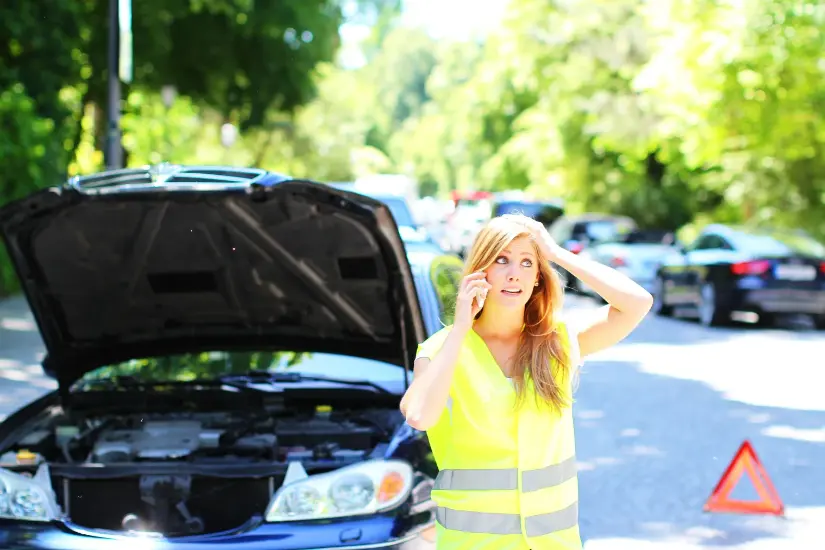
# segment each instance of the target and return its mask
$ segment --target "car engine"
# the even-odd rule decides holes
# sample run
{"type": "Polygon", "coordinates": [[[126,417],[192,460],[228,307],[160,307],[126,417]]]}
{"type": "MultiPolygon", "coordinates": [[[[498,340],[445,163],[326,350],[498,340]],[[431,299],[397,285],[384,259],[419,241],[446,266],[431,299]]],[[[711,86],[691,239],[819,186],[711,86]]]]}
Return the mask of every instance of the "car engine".
{"type": "Polygon", "coordinates": [[[189,420],[176,420],[168,421],[146,421],[140,429],[115,429],[104,431],[94,444],[89,461],[97,463],[120,463],[133,461],[139,459],[170,459],[185,458],[202,446],[217,446],[220,433],[203,429],[201,422],[189,420]]]}
{"type": "Polygon", "coordinates": [[[378,409],[333,412],[321,406],[315,410],[266,415],[259,413],[155,413],[60,419],[29,433],[8,456],[23,452],[37,459],[17,468],[36,467],[37,460],[49,463],[53,487],[62,510],[78,525],[109,530],[151,530],[170,535],[210,533],[235,528],[264,511],[275,490],[283,484],[288,469],[298,466],[309,475],[337,469],[383,452],[395,428],[403,421],[398,410],[378,409]]]}
{"type": "MultiPolygon", "coordinates": [[[[193,461],[227,457],[233,458],[242,457],[286,461],[317,459],[358,459],[375,444],[375,439],[383,434],[374,425],[345,418],[331,418],[317,415],[289,417],[280,419],[235,419],[213,415],[178,417],[167,415],[159,418],[136,416],[111,419],[97,431],[85,460],[89,463],[102,464],[122,464],[134,462],[184,460],[193,461]]],[[[72,446],[77,446],[77,440],[73,440],[72,446]]]]}

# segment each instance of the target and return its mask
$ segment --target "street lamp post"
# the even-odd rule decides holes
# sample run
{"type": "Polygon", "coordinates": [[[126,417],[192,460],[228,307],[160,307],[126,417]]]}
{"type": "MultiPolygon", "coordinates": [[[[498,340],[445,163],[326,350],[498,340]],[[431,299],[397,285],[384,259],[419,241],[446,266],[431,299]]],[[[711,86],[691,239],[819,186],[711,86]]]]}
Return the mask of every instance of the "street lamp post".
{"type": "Polygon", "coordinates": [[[177,95],[176,88],[172,85],[166,85],[161,88],[161,98],[165,109],[163,125],[163,160],[169,161],[170,144],[169,133],[169,112],[174,103],[177,95]]]}
{"type": "Polygon", "coordinates": [[[120,36],[119,23],[119,0],[109,0],[108,64],[108,95],[107,138],[105,155],[107,169],[122,169],[123,161],[120,126],[120,112],[121,90],[119,75],[120,36]]]}
{"type": "Polygon", "coordinates": [[[232,123],[224,123],[220,129],[220,139],[224,149],[224,163],[226,163],[226,158],[229,150],[235,142],[238,136],[238,130],[232,123]]]}

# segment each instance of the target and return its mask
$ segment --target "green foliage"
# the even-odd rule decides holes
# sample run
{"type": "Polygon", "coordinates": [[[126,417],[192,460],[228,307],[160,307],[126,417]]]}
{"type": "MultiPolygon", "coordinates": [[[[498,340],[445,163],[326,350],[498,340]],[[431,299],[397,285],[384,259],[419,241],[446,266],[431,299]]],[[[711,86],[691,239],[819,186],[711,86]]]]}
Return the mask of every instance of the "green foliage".
{"type": "Polygon", "coordinates": [[[385,151],[393,171],[414,174],[424,189],[443,195],[451,189],[525,189],[537,196],[565,198],[570,211],[604,211],[630,215],[647,227],[695,227],[711,220],[803,228],[825,240],[825,119],[825,91],[822,87],[825,7],[809,2],[765,0],[743,3],[721,3],[708,0],[565,0],[511,0],[503,24],[481,45],[472,42],[430,43],[412,38],[415,31],[395,28],[385,35],[381,51],[373,56],[371,68],[331,71],[329,78],[348,78],[349,86],[336,98],[339,106],[355,100],[372,107],[369,113],[349,112],[351,124],[370,127],[364,138],[338,140],[336,159],[367,145],[385,151]],[[405,109],[409,97],[415,98],[414,108],[405,109]],[[418,82],[426,74],[424,94],[418,82]]]}
{"type": "MultiPolygon", "coordinates": [[[[138,86],[156,90],[165,85],[174,85],[183,95],[202,101],[224,115],[236,118],[242,129],[260,125],[271,108],[289,111],[307,101],[313,95],[313,72],[317,63],[331,60],[337,48],[339,26],[343,19],[336,0],[312,0],[265,2],[245,0],[142,0],[133,2],[134,79],[138,86]]],[[[92,76],[89,83],[91,100],[104,104],[106,88],[106,32],[99,32],[108,28],[108,2],[94,2],[88,15],[89,27],[98,31],[91,34],[88,49],[92,76]]]]}
{"type": "MultiPolygon", "coordinates": [[[[237,0],[144,0],[132,2],[134,81],[123,88],[124,144],[130,166],[165,159],[208,162],[254,162],[290,167],[301,164],[302,148],[273,163],[264,158],[273,144],[290,140],[259,135],[280,133],[284,119],[315,96],[318,65],[333,61],[339,45],[339,27],[344,20],[342,6],[347,5],[353,17],[368,22],[387,19],[397,9],[398,0],[298,0],[267,1],[237,0]],[[251,138],[230,151],[219,146],[217,127],[229,119],[251,138]],[[168,113],[157,96],[160,88],[167,85],[175,86],[180,98],[168,113]],[[249,152],[249,144],[261,145],[249,152]]],[[[0,115],[4,123],[0,144],[6,168],[0,178],[0,205],[40,188],[61,182],[70,174],[101,169],[106,122],[109,2],[104,0],[75,0],[68,2],[5,0],[0,7],[3,32],[0,37],[0,115]]],[[[0,250],[0,295],[16,290],[16,283],[4,254],[0,250]]]]}
{"type": "MultiPolygon", "coordinates": [[[[825,90],[822,86],[825,8],[814,2],[783,0],[720,2],[709,0],[510,0],[505,19],[484,42],[437,40],[399,23],[400,0],[289,0],[263,3],[250,0],[148,0],[134,3],[135,84],[124,92],[124,141],[130,165],[160,161],[254,165],[324,181],[344,181],[381,171],[416,176],[424,193],[443,196],[453,189],[525,189],[536,196],[564,198],[571,212],[604,211],[630,215],[647,227],[681,228],[688,235],[708,221],[800,227],[825,240],[825,90]],[[356,69],[335,64],[339,25],[343,20],[372,26],[361,46],[367,65],[356,69]],[[219,127],[229,119],[242,129],[237,143],[228,149],[219,144],[219,127]],[[179,98],[168,108],[157,97],[161,85],[175,85],[179,98]]],[[[63,173],[98,169],[105,117],[101,106],[105,97],[107,2],[84,0],[47,6],[40,2],[9,0],[0,9],[7,35],[1,41],[0,90],[5,90],[0,109],[8,133],[0,138],[0,149],[16,176],[0,175],[0,203],[60,179],[63,173]]],[[[12,277],[3,266],[6,291],[12,277]]]]}
{"type": "MultiPolygon", "coordinates": [[[[0,173],[0,186],[7,200],[22,198],[43,182],[60,183],[68,162],[68,155],[61,149],[59,140],[54,139],[56,134],[66,136],[68,130],[64,127],[56,128],[53,120],[41,116],[37,113],[35,101],[29,96],[21,84],[16,84],[0,93],[0,122],[3,132],[0,142],[0,158],[4,159],[3,169],[0,173]]],[[[4,245],[0,247],[0,295],[16,290],[18,281],[7,258],[4,245]]]]}

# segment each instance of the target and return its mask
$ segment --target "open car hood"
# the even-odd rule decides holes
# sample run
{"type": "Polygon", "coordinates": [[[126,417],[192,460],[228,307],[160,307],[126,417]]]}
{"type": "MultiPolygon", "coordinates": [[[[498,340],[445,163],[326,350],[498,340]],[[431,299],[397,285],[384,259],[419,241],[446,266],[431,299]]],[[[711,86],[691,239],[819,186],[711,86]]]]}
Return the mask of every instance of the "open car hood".
{"type": "Polygon", "coordinates": [[[48,351],[43,368],[65,388],[93,368],[130,359],[203,350],[277,350],[329,352],[362,357],[410,367],[415,346],[425,334],[411,272],[398,229],[387,208],[373,199],[313,182],[296,180],[259,170],[225,178],[232,169],[210,171],[179,168],[159,182],[149,169],[111,172],[71,181],[64,186],[44,190],[0,209],[0,229],[48,351]]]}

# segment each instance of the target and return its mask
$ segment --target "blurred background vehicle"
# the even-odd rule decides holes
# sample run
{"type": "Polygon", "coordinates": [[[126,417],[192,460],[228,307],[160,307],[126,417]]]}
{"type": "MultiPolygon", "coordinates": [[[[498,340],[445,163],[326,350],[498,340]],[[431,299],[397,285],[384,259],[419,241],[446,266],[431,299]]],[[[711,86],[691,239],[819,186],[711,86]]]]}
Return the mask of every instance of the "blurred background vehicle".
{"type": "Polygon", "coordinates": [[[825,328],[825,246],[802,232],[712,224],[705,228],[694,242],[678,255],[669,255],[657,271],[653,292],[655,300],[654,311],[660,315],[672,315],[678,307],[687,306],[694,309],[701,323],[707,326],[725,325],[729,322],[733,313],[746,313],[757,314],[759,323],[769,325],[773,323],[777,314],[806,314],[811,316],[818,327],[825,328]]]}
{"type": "MultiPolygon", "coordinates": [[[[656,272],[663,261],[672,256],[681,257],[682,250],[673,232],[665,230],[634,230],[627,233],[618,233],[605,239],[592,241],[590,245],[578,254],[617,269],[649,291],[653,291],[656,272]]],[[[596,296],[592,289],[579,282],[578,289],[584,294],[596,296]]]]}
{"type": "Polygon", "coordinates": [[[412,243],[433,247],[433,251],[442,251],[442,249],[431,236],[430,232],[416,221],[409,201],[418,201],[415,194],[409,192],[405,189],[386,184],[386,182],[377,182],[371,186],[360,181],[355,182],[334,182],[329,185],[335,188],[358,193],[380,201],[388,206],[398,226],[400,236],[405,244],[412,243]]]}
{"type": "MultiPolygon", "coordinates": [[[[589,246],[592,242],[605,241],[633,231],[637,228],[636,222],[630,217],[604,213],[585,213],[576,215],[562,216],[558,217],[548,228],[550,234],[556,242],[566,249],[576,254],[580,253],[589,246]]],[[[558,268],[567,287],[573,291],[579,291],[579,281],[565,270],[558,268]]]]}
{"type": "Polygon", "coordinates": [[[508,214],[522,214],[532,218],[548,227],[564,214],[564,202],[556,199],[540,199],[531,197],[520,192],[504,192],[494,195],[491,213],[493,217],[508,214]]]}

